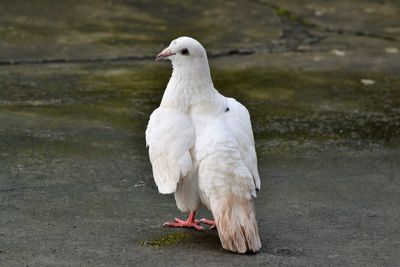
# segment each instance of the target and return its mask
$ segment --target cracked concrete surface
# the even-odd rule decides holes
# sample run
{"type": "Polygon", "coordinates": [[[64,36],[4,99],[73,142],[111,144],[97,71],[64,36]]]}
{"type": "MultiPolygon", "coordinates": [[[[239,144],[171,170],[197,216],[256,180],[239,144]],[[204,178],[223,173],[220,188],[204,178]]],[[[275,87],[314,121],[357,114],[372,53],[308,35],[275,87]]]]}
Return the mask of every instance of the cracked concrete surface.
{"type": "MultiPolygon", "coordinates": [[[[39,1],[1,1],[0,22],[0,265],[9,266],[320,266],[399,266],[400,234],[400,176],[400,78],[399,3],[395,1],[325,1],[261,0],[215,1],[212,6],[204,2],[152,1],[39,1]],[[198,38],[208,49],[215,86],[224,94],[235,97],[248,107],[252,116],[262,184],[256,203],[263,249],[256,255],[235,255],[221,250],[216,231],[199,232],[162,228],[163,222],[179,215],[173,197],[158,194],[154,184],[144,142],[144,131],[150,112],[158,105],[171,71],[168,63],[155,63],[152,58],[173,38],[184,34],[198,38]]],[[[210,216],[203,209],[199,216],[210,216]]]]}

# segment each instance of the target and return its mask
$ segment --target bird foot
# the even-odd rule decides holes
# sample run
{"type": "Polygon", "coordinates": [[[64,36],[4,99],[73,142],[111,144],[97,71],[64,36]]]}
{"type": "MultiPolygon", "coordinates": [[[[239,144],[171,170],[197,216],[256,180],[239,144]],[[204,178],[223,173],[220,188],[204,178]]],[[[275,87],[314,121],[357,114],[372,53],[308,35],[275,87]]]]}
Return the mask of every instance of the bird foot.
{"type": "Polygon", "coordinates": [[[204,223],[208,225],[210,225],[209,229],[216,229],[216,224],[214,220],[211,220],[203,218],[199,220],[194,221],[197,223],[201,223],[200,222],[204,223]]]}
{"type": "Polygon", "coordinates": [[[174,222],[166,222],[163,224],[164,226],[173,227],[177,227],[194,228],[200,231],[205,229],[201,226],[200,226],[196,220],[194,220],[194,214],[191,213],[186,221],[182,220],[178,218],[175,218],[174,222]]]}

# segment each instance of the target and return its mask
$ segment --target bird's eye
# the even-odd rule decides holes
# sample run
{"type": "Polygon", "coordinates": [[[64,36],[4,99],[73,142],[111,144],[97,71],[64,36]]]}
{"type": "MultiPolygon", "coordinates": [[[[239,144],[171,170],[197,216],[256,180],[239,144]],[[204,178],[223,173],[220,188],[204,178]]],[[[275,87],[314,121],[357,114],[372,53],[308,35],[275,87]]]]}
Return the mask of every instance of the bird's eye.
{"type": "Polygon", "coordinates": [[[181,54],[184,55],[188,55],[189,54],[189,50],[186,48],[185,48],[181,50],[181,54]]]}

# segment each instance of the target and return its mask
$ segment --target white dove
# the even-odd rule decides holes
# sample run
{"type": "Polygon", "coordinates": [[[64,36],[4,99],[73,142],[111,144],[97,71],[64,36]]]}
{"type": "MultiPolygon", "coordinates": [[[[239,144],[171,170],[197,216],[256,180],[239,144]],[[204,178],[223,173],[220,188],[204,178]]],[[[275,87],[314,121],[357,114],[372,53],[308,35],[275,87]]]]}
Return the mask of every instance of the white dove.
{"type": "Polygon", "coordinates": [[[164,224],[173,227],[193,227],[202,231],[199,221],[216,226],[223,248],[238,253],[257,252],[261,247],[253,200],[260,185],[254,141],[249,112],[244,106],[234,99],[222,96],[213,86],[206,51],[198,41],[189,37],[181,37],[175,40],[157,56],[155,60],[168,59],[172,61],[173,71],[159,107],[151,114],[146,133],[146,142],[149,148],[149,155],[152,166],[154,179],[160,193],[164,194],[175,193],[177,207],[184,212],[190,212],[189,218],[185,221],[175,218],[175,222],[169,222],[164,224]],[[215,221],[204,219],[195,221],[195,213],[201,204],[205,205],[212,213],[215,221]]]}

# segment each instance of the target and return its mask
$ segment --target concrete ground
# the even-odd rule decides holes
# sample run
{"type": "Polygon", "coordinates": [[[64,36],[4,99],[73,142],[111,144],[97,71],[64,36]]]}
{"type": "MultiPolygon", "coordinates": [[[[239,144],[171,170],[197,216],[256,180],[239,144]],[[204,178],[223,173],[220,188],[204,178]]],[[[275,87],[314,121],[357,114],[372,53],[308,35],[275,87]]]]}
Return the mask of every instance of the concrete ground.
{"type": "MultiPolygon", "coordinates": [[[[400,260],[400,53],[399,2],[394,0],[374,1],[323,1],[265,0],[204,3],[168,1],[39,1],[1,1],[0,20],[0,266],[400,266],[400,260]],[[253,255],[237,255],[224,251],[214,230],[201,232],[161,227],[164,221],[186,216],[178,212],[172,195],[159,195],[154,184],[144,140],[144,132],[150,112],[158,105],[171,71],[168,62],[155,63],[153,57],[173,39],[181,35],[194,36],[208,49],[214,84],[223,94],[235,97],[248,107],[252,116],[262,184],[256,203],[257,213],[263,247],[260,253],[253,255]]],[[[209,211],[201,210],[199,216],[210,216],[209,211]]]]}

